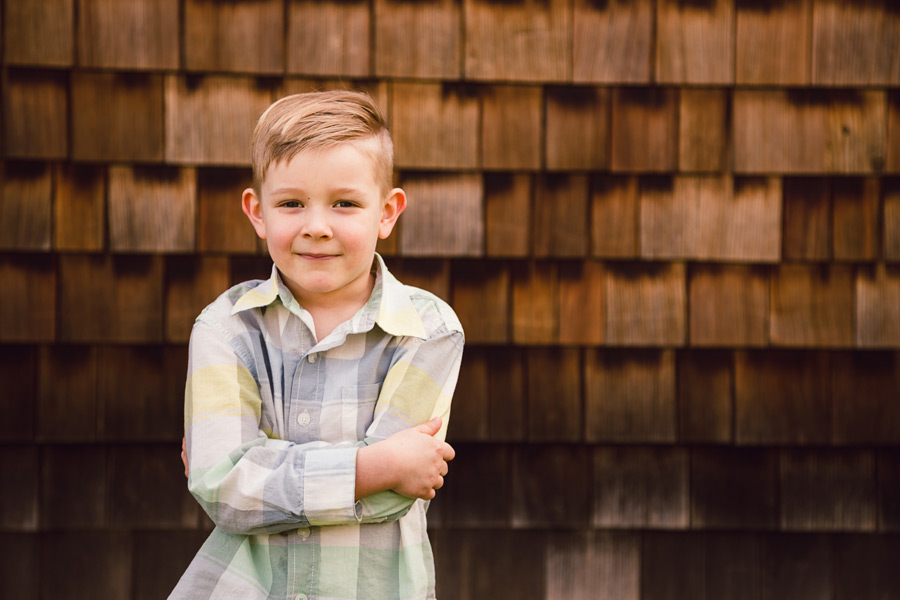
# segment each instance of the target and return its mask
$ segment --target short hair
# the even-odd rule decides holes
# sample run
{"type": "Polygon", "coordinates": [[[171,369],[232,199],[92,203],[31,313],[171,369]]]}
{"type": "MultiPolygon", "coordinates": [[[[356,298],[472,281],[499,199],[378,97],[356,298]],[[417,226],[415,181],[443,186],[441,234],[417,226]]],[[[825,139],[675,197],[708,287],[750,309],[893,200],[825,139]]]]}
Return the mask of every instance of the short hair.
{"type": "Polygon", "coordinates": [[[267,171],[270,165],[289,160],[304,150],[323,150],[342,143],[350,143],[373,160],[375,179],[385,196],[392,187],[393,165],[393,145],[383,116],[371,96],[358,91],[336,90],[297,94],[284,97],[270,105],[260,117],[255,127],[251,144],[251,154],[254,187],[259,195],[267,171]]]}

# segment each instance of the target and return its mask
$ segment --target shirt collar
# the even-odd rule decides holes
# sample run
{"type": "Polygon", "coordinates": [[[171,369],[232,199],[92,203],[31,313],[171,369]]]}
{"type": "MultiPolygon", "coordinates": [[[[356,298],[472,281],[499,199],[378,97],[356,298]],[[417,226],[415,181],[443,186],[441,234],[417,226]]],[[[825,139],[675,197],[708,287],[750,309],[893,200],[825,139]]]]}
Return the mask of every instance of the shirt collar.
{"type": "MultiPolygon", "coordinates": [[[[425,328],[405,286],[390,273],[380,255],[375,253],[376,282],[369,300],[351,320],[361,325],[360,331],[370,329],[373,321],[389,335],[426,338],[425,328]]],[[[268,306],[280,300],[283,305],[293,312],[301,308],[281,279],[277,267],[273,264],[272,273],[269,279],[257,283],[237,299],[231,311],[233,315],[246,310],[268,306]]]]}

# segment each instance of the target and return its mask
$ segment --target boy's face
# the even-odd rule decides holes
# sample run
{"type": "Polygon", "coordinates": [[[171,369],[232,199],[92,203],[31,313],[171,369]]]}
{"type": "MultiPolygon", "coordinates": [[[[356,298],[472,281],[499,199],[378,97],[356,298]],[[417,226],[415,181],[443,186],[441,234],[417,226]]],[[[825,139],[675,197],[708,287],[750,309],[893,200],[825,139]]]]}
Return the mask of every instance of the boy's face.
{"type": "Polygon", "coordinates": [[[406,205],[405,192],[395,188],[385,197],[376,180],[373,160],[352,144],[344,143],[330,148],[300,152],[289,161],[271,165],[261,186],[260,198],[252,188],[243,192],[243,208],[259,236],[267,241],[269,253],[294,297],[307,309],[353,304],[356,309],[368,300],[374,280],[370,275],[377,239],[388,237],[406,205]]]}

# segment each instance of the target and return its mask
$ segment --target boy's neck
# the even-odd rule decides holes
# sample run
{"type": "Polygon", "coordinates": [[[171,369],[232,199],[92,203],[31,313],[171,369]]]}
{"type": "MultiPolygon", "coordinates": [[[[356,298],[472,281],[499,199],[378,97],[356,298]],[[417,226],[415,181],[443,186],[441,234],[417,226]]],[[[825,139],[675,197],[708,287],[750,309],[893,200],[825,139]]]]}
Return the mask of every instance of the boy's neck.
{"type": "Polygon", "coordinates": [[[349,297],[345,295],[337,296],[326,295],[324,296],[316,295],[312,297],[295,295],[295,299],[311,316],[313,320],[317,342],[322,341],[338,326],[352,317],[367,303],[375,286],[376,277],[373,271],[367,281],[367,285],[359,292],[349,297]]]}

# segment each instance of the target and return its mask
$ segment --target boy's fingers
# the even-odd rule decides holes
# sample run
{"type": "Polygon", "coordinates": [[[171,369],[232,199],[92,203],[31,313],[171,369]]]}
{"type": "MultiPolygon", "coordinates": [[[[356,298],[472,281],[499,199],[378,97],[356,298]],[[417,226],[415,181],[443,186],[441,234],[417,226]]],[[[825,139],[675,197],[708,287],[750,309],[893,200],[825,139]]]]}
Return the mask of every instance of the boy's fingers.
{"type": "Polygon", "coordinates": [[[445,461],[449,462],[455,458],[455,451],[450,444],[444,443],[442,447],[442,457],[445,461]]]}
{"type": "Polygon", "coordinates": [[[435,435],[440,429],[441,425],[441,421],[440,417],[436,417],[428,422],[419,425],[414,428],[421,432],[431,436],[435,435]]]}

